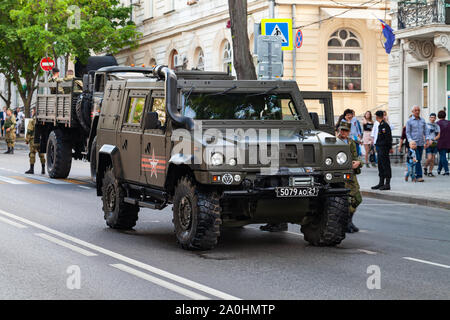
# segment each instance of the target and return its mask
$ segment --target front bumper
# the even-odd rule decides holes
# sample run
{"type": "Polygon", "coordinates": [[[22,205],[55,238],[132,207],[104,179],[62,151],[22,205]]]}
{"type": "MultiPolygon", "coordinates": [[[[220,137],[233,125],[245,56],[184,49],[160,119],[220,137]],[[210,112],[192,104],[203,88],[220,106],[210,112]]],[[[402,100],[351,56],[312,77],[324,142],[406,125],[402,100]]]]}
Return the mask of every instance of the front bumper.
{"type": "Polygon", "coordinates": [[[247,198],[252,199],[269,199],[273,198],[280,199],[308,199],[313,200],[325,196],[344,196],[348,194],[350,190],[346,188],[335,188],[327,186],[314,186],[320,189],[318,197],[296,197],[276,198],[276,187],[257,188],[253,189],[245,190],[229,190],[223,191],[222,195],[224,199],[236,199],[238,198],[243,199],[247,198]]]}

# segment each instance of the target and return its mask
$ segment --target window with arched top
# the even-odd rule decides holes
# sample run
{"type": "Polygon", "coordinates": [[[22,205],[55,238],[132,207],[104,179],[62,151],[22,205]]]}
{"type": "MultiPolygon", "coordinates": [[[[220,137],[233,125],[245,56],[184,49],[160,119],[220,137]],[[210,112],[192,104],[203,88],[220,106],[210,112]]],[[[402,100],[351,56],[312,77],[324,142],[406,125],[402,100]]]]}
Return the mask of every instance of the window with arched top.
{"type": "Polygon", "coordinates": [[[223,45],[222,56],[222,61],[223,71],[230,73],[232,72],[232,49],[229,41],[227,40],[226,39],[223,45]]]}
{"type": "Polygon", "coordinates": [[[149,62],[149,66],[151,67],[155,65],[156,65],[156,59],[155,58],[151,58],[149,62]]]}
{"type": "Polygon", "coordinates": [[[204,54],[202,48],[198,47],[196,50],[195,57],[195,68],[199,70],[205,70],[205,65],[204,54]]]}
{"type": "Polygon", "coordinates": [[[362,51],[361,42],[354,32],[347,29],[339,29],[330,36],[328,43],[328,89],[335,91],[362,91],[362,51]]]}
{"type": "Polygon", "coordinates": [[[176,62],[175,60],[178,55],[178,51],[175,49],[173,49],[170,54],[169,57],[169,67],[170,69],[174,69],[176,66],[176,62]]]}

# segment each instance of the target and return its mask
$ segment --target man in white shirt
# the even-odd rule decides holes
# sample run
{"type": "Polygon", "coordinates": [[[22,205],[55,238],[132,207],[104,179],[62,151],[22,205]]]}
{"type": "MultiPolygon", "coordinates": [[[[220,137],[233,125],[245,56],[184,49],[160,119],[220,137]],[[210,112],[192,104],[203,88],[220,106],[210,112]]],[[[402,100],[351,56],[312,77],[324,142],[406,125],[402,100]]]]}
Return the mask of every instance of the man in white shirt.
{"type": "Polygon", "coordinates": [[[19,110],[17,116],[16,136],[20,136],[20,133],[24,118],[25,118],[24,112],[20,109],[19,110]]]}

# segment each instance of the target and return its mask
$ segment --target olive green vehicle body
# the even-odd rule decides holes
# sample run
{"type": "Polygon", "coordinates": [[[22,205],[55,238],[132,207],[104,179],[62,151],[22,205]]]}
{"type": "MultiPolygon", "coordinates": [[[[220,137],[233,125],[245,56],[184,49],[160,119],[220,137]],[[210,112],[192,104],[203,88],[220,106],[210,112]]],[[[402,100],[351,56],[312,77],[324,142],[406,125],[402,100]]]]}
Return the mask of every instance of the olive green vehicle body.
{"type": "MultiPolygon", "coordinates": [[[[172,203],[177,183],[183,176],[189,176],[201,187],[220,195],[221,221],[223,226],[240,226],[257,223],[277,223],[286,222],[305,225],[321,211],[326,197],[333,196],[347,197],[348,193],[344,186],[345,179],[352,173],[350,147],[334,136],[334,118],[331,92],[300,92],[296,81],[236,81],[222,74],[192,72],[185,75],[170,73],[163,74],[157,66],[153,77],[107,82],[97,129],[97,180],[97,194],[102,197],[102,180],[107,168],[114,168],[114,175],[126,191],[125,202],[141,207],[161,209],[172,203]],[[223,92],[231,89],[233,93],[259,93],[270,92],[291,95],[299,120],[192,120],[182,115],[180,110],[183,98],[193,93],[217,94],[217,99],[221,99],[223,92]],[[202,135],[209,129],[220,130],[224,137],[226,130],[247,129],[279,130],[279,165],[275,173],[269,174],[262,171],[263,165],[249,163],[230,165],[227,158],[222,165],[213,165],[204,161],[199,162],[198,157],[206,150],[214,152],[214,148],[224,147],[218,143],[211,147],[209,138],[202,135]],[[318,196],[277,198],[276,188],[293,186],[316,187],[320,190],[318,196]],[[146,100],[140,123],[128,123],[130,105],[133,98],[146,100]],[[165,127],[152,125],[151,114],[154,103],[164,98],[165,105],[165,127]],[[179,128],[191,135],[191,152],[178,152],[180,140],[172,137],[179,128]],[[318,124],[317,115],[308,114],[307,101],[320,101],[324,107],[322,123],[318,124]],[[233,179],[232,183],[225,185],[221,178],[226,174],[239,175],[240,179],[233,179]],[[347,154],[347,161],[340,165],[335,159],[340,152],[347,154]],[[195,138],[195,130],[201,130],[201,139],[195,138]],[[324,163],[328,157],[333,160],[331,166],[324,163]]],[[[249,140],[245,152],[247,159],[257,142],[249,140]]],[[[237,141],[226,140],[226,144],[233,147],[237,141]]]]}

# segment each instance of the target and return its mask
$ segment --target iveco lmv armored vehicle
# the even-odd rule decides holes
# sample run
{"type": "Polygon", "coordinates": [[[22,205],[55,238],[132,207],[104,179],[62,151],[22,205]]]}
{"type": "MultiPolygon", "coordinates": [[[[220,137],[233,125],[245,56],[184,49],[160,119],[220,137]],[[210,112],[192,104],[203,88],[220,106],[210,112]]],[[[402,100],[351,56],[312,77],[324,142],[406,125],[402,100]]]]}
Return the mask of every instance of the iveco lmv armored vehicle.
{"type": "Polygon", "coordinates": [[[348,214],[348,190],[344,186],[345,180],[351,177],[351,159],[349,146],[334,137],[331,92],[300,92],[295,81],[237,81],[227,74],[195,71],[175,72],[164,66],[156,66],[147,77],[110,81],[106,84],[103,106],[98,125],[96,151],[97,155],[96,178],[98,196],[102,197],[104,216],[108,227],[126,230],[135,226],[140,208],[162,209],[173,204],[173,221],[177,240],[183,249],[211,249],[217,244],[222,226],[238,227],[250,224],[287,222],[300,225],[306,241],[316,246],[333,246],[344,240],[348,214]]]}

